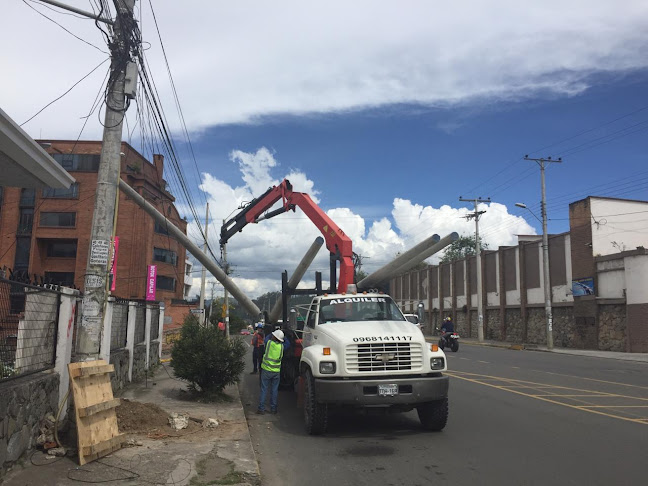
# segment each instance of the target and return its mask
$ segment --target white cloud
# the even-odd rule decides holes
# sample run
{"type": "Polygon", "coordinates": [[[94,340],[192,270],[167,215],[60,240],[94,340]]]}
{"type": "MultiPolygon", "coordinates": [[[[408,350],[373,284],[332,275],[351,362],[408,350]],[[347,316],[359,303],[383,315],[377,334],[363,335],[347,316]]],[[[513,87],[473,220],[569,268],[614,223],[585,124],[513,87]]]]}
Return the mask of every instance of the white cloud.
{"type": "MultiPolygon", "coordinates": [[[[447,2],[420,0],[389,2],[359,0],[352,2],[211,2],[185,0],[180,8],[178,2],[155,2],[156,14],[188,127],[196,131],[216,124],[256,121],[262,115],[336,112],[399,103],[438,105],[478,101],[520,100],[541,94],[571,96],[589,88],[592,73],[624,72],[647,67],[648,9],[644,0],[627,0],[621,3],[601,0],[549,0],[531,3],[511,0],[447,2]]],[[[11,46],[20,38],[20,49],[4,48],[0,84],[1,107],[20,123],[73,84],[108,55],[78,41],[19,1],[3,5],[2,45],[11,46]]],[[[25,127],[34,137],[76,138],[106,70],[101,69],[25,127]]],[[[164,106],[173,115],[173,100],[148,2],[139,2],[144,40],[151,44],[146,54],[164,106]]],[[[36,4],[32,5],[83,38],[105,50],[105,42],[92,21],[77,19],[36,4]]],[[[98,137],[102,130],[96,116],[92,116],[86,129],[86,137],[98,137]]],[[[87,9],[87,0],[70,0],[73,5],[87,9]]]]}
{"type": "MultiPolygon", "coordinates": [[[[464,235],[474,234],[474,222],[465,220],[469,208],[455,208],[445,205],[439,208],[415,204],[408,200],[397,198],[393,201],[392,217],[396,227],[386,217],[375,221],[367,230],[364,219],[351,208],[331,208],[326,210],[327,215],[352,239],[354,251],[363,256],[363,269],[370,273],[392,260],[397,253],[405,251],[434,233],[444,236],[454,231],[464,235]]],[[[233,267],[233,278],[241,289],[253,297],[281,288],[281,272],[287,270],[290,276],[316,237],[321,234],[301,210],[297,209],[295,213],[289,212],[255,224],[248,224],[243,231],[232,236],[227,246],[228,260],[233,267]]],[[[220,220],[244,201],[248,201],[264,192],[270,184],[277,185],[282,179],[273,176],[278,166],[273,154],[263,147],[253,153],[233,152],[232,161],[240,165],[242,185],[233,188],[209,173],[203,174],[202,190],[206,193],[210,206],[210,211],[220,228],[220,220]]],[[[517,243],[516,234],[535,234],[535,230],[522,218],[508,213],[506,206],[496,203],[480,205],[479,210],[486,210],[480,221],[484,241],[493,249],[500,245],[512,245],[517,243]]],[[[329,281],[329,253],[323,246],[304,278],[304,285],[313,287],[314,271],[322,271],[324,283],[329,281]]],[[[286,176],[294,183],[294,191],[305,192],[304,187],[317,194],[314,184],[303,172],[293,168],[286,176]]],[[[191,295],[199,291],[200,279],[195,277],[191,295]]],[[[189,233],[198,233],[191,222],[189,233]]],[[[280,201],[273,208],[280,207],[280,201]]],[[[212,246],[218,246],[213,239],[212,246]]]]}

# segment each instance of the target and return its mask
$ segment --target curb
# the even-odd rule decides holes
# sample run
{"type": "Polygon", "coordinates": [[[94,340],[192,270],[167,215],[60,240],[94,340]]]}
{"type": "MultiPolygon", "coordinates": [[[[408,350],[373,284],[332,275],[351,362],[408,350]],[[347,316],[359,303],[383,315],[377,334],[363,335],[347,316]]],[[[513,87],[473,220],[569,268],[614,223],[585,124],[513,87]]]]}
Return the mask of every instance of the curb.
{"type": "Polygon", "coordinates": [[[240,406],[241,413],[242,413],[246,423],[246,434],[254,462],[256,470],[256,477],[260,482],[261,478],[260,467],[259,468],[258,460],[252,441],[250,433],[250,425],[247,418],[242,402],[240,385],[240,381],[237,385],[238,397],[238,402],[240,406]]]}

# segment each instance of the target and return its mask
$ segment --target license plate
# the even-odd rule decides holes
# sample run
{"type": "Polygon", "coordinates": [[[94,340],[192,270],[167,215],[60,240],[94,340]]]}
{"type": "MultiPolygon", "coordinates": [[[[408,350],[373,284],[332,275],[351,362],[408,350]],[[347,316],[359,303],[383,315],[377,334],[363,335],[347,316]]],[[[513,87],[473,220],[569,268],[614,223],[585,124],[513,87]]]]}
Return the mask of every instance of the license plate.
{"type": "Polygon", "coordinates": [[[398,395],[398,385],[394,384],[379,384],[378,387],[378,395],[381,396],[393,396],[398,395]]]}

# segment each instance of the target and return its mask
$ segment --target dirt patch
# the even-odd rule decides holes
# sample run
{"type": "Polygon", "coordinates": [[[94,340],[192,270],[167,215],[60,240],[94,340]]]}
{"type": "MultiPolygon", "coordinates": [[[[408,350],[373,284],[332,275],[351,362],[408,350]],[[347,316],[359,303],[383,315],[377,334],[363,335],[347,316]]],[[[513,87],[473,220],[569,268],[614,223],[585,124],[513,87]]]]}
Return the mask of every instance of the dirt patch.
{"type": "Polygon", "coordinates": [[[241,424],[223,421],[215,428],[203,428],[201,424],[202,418],[190,417],[187,428],[179,430],[173,429],[168,422],[169,414],[158,406],[154,404],[134,401],[122,398],[120,407],[116,407],[119,431],[127,434],[145,436],[150,439],[162,439],[183,438],[191,441],[195,436],[197,440],[206,435],[215,435],[229,438],[239,436],[241,424]]]}
{"type": "Polygon", "coordinates": [[[146,403],[122,399],[120,406],[116,408],[117,412],[118,426],[120,432],[130,434],[145,435],[149,438],[158,439],[173,437],[180,437],[198,432],[202,430],[202,426],[193,420],[189,420],[188,427],[184,429],[178,430],[173,429],[169,423],[169,414],[158,406],[151,403],[146,403]]]}
{"type": "Polygon", "coordinates": [[[119,431],[126,433],[148,433],[152,431],[158,431],[162,429],[172,430],[168,421],[169,414],[156,405],[151,403],[143,403],[122,398],[120,406],[116,408],[119,431]]]}

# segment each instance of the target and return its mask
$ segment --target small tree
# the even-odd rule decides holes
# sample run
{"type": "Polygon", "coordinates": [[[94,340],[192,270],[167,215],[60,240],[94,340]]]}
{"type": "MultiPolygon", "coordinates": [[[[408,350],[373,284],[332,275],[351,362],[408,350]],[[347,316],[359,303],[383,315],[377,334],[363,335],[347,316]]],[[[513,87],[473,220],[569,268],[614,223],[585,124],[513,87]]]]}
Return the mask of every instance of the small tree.
{"type": "Polygon", "coordinates": [[[246,350],[244,343],[239,339],[227,340],[224,333],[216,326],[209,324],[202,327],[193,315],[188,315],[183,325],[180,338],[174,343],[172,350],[172,362],[176,376],[189,382],[189,386],[196,391],[210,395],[221,393],[226,386],[240,381],[240,376],[244,369],[244,361],[246,350]]]}
{"type": "MultiPolygon", "coordinates": [[[[465,257],[475,255],[475,249],[476,241],[474,236],[464,236],[460,237],[447,247],[443,257],[440,259],[440,263],[447,263],[458,260],[464,259],[465,257]]],[[[488,245],[484,243],[480,236],[480,246],[482,250],[488,249],[488,245]]]]}

